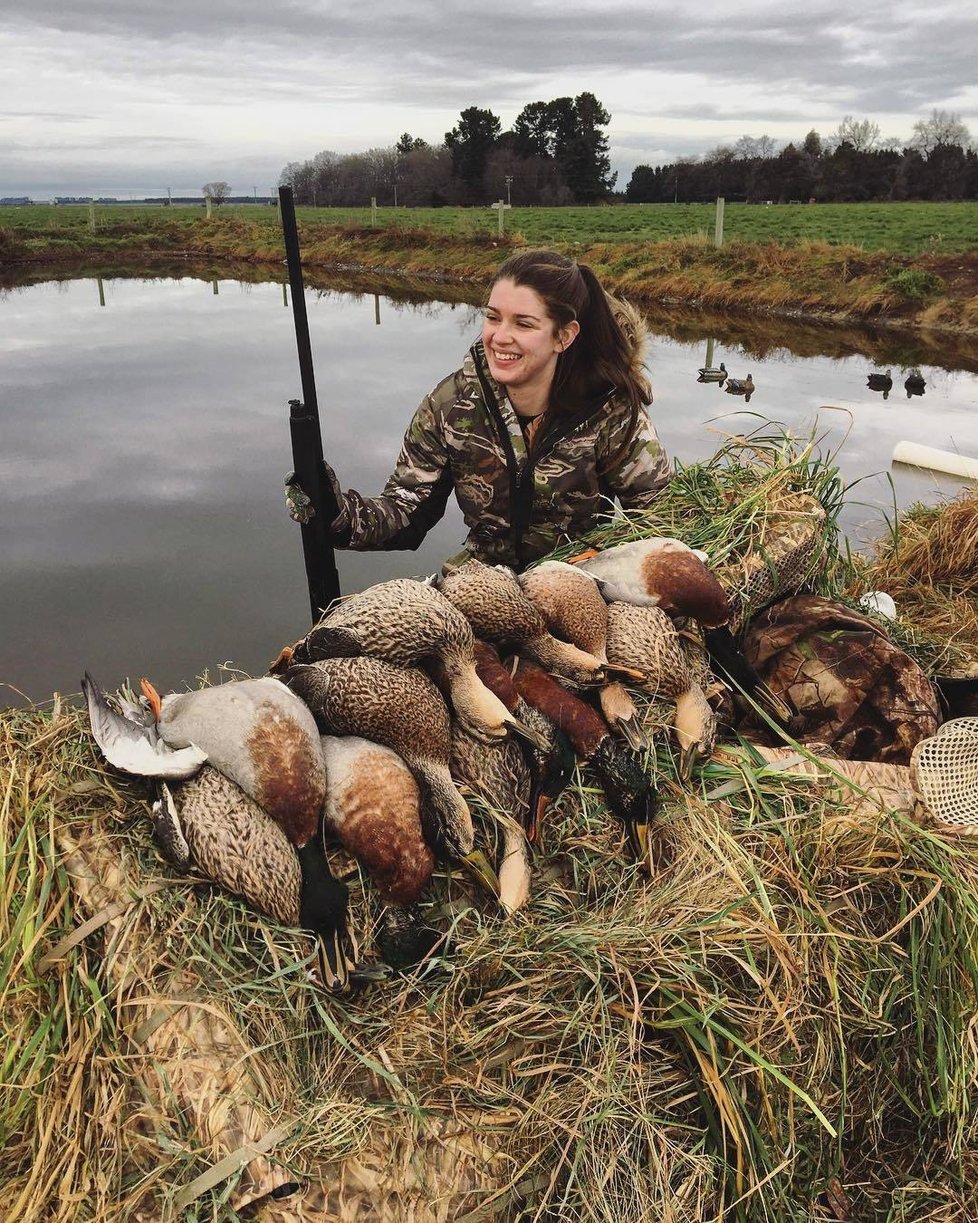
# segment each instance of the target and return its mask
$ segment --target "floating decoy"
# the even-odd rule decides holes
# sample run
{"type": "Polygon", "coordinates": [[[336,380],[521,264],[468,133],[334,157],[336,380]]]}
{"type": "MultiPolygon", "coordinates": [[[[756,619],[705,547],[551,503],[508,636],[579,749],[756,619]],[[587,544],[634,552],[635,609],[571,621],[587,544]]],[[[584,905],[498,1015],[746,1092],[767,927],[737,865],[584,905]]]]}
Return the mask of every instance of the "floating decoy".
{"type": "Polygon", "coordinates": [[[649,828],[657,809],[657,791],[640,755],[616,739],[598,713],[578,697],[568,691],[536,664],[525,660],[520,660],[513,678],[517,690],[525,700],[546,715],[566,734],[578,756],[594,769],[611,809],[623,823],[630,848],[637,859],[644,862],[647,858],[649,828]]]}
{"type": "Polygon", "coordinates": [[[724,363],[721,362],[718,367],[707,366],[698,368],[698,380],[704,382],[716,382],[723,383],[727,378],[727,371],[724,363]]]}
{"type": "Polygon", "coordinates": [[[875,372],[871,372],[867,377],[867,388],[877,391],[882,391],[884,400],[886,399],[892,387],[892,381],[891,370],[887,369],[885,373],[875,372]]]}
{"type": "Polygon", "coordinates": [[[761,681],[735,642],[729,628],[732,612],[726,592],[704,562],[704,554],[673,538],[653,537],[617,545],[601,551],[591,549],[572,559],[598,580],[603,595],[610,603],[619,601],[642,606],[658,606],[671,617],[690,617],[702,627],[711,662],[725,680],[729,681],[736,699],[742,690],[752,696],[780,723],[788,724],[792,711],[761,681]]]}
{"type": "Polygon", "coordinates": [[[389,748],[358,737],[328,735],[320,739],[329,782],[324,815],[324,826],[363,866],[385,905],[378,940],[384,960],[394,968],[404,968],[419,961],[432,951],[443,936],[424,924],[418,902],[434,870],[434,856],[422,833],[421,793],[415,777],[401,758],[389,748]]]}
{"type": "Polygon", "coordinates": [[[641,686],[648,693],[674,702],[676,707],[674,726],[680,749],[679,774],[684,781],[689,781],[694,764],[712,754],[716,736],[716,718],[688,662],[681,638],[669,616],[661,608],[618,602],[609,606],[608,650],[611,658],[641,670],[645,674],[641,686]]]}
{"type": "Polygon", "coordinates": [[[739,395],[745,395],[748,399],[755,389],[755,387],[752,376],[749,372],[745,379],[738,379],[727,377],[724,389],[727,393],[739,395]]]}
{"type": "Polygon", "coordinates": [[[926,385],[926,382],[919,369],[915,367],[908,371],[904,384],[908,399],[914,396],[923,396],[926,385]]]}
{"type": "Polygon", "coordinates": [[[431,680],[417,668],[399,667],[367,656],[351,658],[333,658],[289,667],[280,678],[309,707],[323,733],[358,736],[389,747],[400,756],[421,785],[425,800],[422,810],[430,816],[423,830],[434,853],[458,859],[481,884],[498,896],[498,882],[483,853],[474,849],[474,831],[469,808],[453,783],[448,766],[450,746],[450,717],[444,701],[431,680]]]}
{"type": "Polygon", "coordinates": [[[273,665],[273,671],[280,672],[285,666],[334,657],[370,656],[395,665],[410,666],[426,658],[436,657],[449,684],[449,696],[455,716],[478,738],[485,740],[502,737],[510,730],[522,734],[523,729],[478,678],[474,658],[474,635],[466,618],[451,602],[429,584],[411,579],[396,579],[374,585],[348,598],[333,609],[294,647],[286,648],[273,665]]]}
{"type": "Polygon", "coordinates": [[[351,974],[343,945],[346,937],[347,892],[343,883],[332,876],[318,835],[297,850],[282,827],[233,781],[207,763],[203,752],[190,773],[170,768],[176,756],[187,760],[186,749],[176,752],[159,739],[156,723],[141,723],[113,711],[98,683],[87,672],[81,686],[87,702],[93,736],[109,763],[127,772],[157,780],[161,797],[153,804],[152,817],[158,843],[166,859],[183,870],[193,863],[198,872],[284,924],[307,929],[317,936],[323,983],[332,989],[342,988],[350,976],[361,979],[375,974],[356,965],[351,974]]]}
{"type": "Polygon", "coordinates": [[[543,617],[523,592],[514,572],[505,566],[489,566],[474,559],[456,567],[445,567],[437,587],[467,618],[477,636],[499,646],[512,645],[518,652],[536,660],[548,671],[577,686],[597,685],[604,682],[605,674],[600,662],[595,656],[555,637],[548,631],[543,617]]]}

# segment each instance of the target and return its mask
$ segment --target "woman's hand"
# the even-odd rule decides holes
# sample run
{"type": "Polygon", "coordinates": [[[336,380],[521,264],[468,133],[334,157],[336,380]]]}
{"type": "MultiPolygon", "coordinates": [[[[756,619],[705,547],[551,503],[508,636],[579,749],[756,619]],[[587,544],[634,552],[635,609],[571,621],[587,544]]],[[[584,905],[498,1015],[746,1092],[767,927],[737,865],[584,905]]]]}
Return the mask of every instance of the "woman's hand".
{"type": "MultiPolygon", "coordinates": [[[[304,489],[299,485],[294,472],[290,472],[285,478],[286,492],[286,506],[290,517],[301,525],[308,523],[315,515],[316,511],[311,499],[304,489]]],[[[330,534],[338,534],[345,532],[349,526],[349,516],[345,501],[345,497],[335,473],[329,464],[324,462],[323,471],[332,503],[329,509],[336,507],[335,515],[330,523],[330,534]]]]}

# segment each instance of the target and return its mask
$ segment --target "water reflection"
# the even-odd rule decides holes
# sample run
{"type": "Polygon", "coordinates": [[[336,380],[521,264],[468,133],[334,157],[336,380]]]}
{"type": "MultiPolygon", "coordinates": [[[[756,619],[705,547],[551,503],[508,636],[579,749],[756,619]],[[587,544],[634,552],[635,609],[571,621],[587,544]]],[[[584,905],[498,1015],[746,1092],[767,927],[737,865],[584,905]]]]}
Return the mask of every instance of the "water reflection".
{"type": "MultiPolygon", "coordinates": [[[[75,692],[85,666],[109,684],[146,673],[165,687],[179,686],[227,659],[253,673],[306,628],[307,599],[299,533],[285,512],[282,478],[291,466],[287,401],[301,393],[286,285],[210,276],[146,281],[104,276],[8,291],[0,301],[0,549],[5,577],[0,590],[0,679],[41,700],[56,688],[75,692]]],[[[839,458],[847,481],[858,481],[846,525],[856,542],[882,533],[881,510],[890,508],[889,459],[901,438],[976,455],[978,379],[935,358],[904,365],[843,335],[841,356],[794,355],[782,323],[765,340],[736,321],[708,336],[672,314],[653,337],[650,354],[656,425],[670,454],[685,462],[708,456],[726,435],[746,433],[770,418],[831,450],[845,442],[839,458]],[[927,385],[927,403],[881,400],[866,384],[866,361],[907,377],[916,369],[927,385]],[[706,363],[755,381],[751,406],[696,383],[705,345],[706,363]]],[[[478,289],[444,291],[447,301],[420,300],[412,287],[394,293],[373,282],[356,294],[323,284],[307,300],[327,454],[346,486],[377,492],[392,466],[404,428],[419,399],[458,364],[479,325],[478,289]]],[[[416,553],[339,555],[342,588],[353,591],[385,577],[429,573],[458,546],[464,530],[454,506],[416,553]]],[[[915,468],[891,472],[899,503],[956,491],[960,482],[915,468]]],[[[803,329],[794,343],[804,350],[827,343],[824,333],[803,329]]]]}

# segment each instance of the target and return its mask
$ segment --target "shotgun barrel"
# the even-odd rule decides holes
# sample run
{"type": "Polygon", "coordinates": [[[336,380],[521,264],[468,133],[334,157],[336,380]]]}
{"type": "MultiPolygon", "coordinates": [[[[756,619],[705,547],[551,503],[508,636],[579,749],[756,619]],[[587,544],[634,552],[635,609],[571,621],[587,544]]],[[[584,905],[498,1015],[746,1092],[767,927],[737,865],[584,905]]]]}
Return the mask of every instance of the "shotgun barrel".
{"type": "Polygon", "coordinates": [[[324,453],[312,358],[292,188],[284,185],[278,189],[290,285],[302,391],[302,400],[290,400],[290,428],[295,480],[309,498],[314,512],[301,526],[303,552],[309,592],[312,621],[316,623],[330,603],[340,596],[340,587],[329,527],[339,511],[324,469],[324,453]]]}

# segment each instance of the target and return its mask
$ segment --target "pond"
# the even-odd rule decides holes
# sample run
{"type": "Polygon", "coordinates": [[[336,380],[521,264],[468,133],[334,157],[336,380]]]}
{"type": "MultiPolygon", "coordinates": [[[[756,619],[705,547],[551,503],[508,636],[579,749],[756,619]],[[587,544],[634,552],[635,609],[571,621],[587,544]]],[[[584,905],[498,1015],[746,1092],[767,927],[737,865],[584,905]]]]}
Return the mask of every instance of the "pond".
{"type": "MultiPolygon", "coordinates": [[[[86,667],[108,687],[146,674],[164,689],[182,686],[226,663],[254,674],[307,627],[308,605],[299,533],[284,511],[283,477],[291,465],[287,400],[300,395],[292,318],[282,284],[198,280],[187,275],[151,280],[128,278],[65,280],[9,290],[0,299],[0,559],[0,705],[49,700],[53,692],[76,693],[86,667]]],[[[875,354],[870,342],[846,356],[793,355],[791,342],[745,343],[732,332],[716,341],[711,354],[737,377],[752,373],[757,388],[749,404],[695,378],[706,356],[705,323],[695,321],[654,336],[650,354],[656,427],[670,454],[687,462],[714,453],[724,432],[746,433],[770,418],[835,450],[846,481],[857,481],[845,525],[855,544],[880,535],[891,504],[955,494],[961,482],[911,468],[889,468],[893,446],[902,439],[978,455],[978,375],[916,359],[927,382],[924,396],[907,399],[897,365],[888,399],[866,387],[875,354]]],[[[462,301],[403,302],[388,294],[306,291],[327,453],[345,486],[379,492],[415,404],[460,358],[479,327],[479,309],[462,301]]],[[[339,554],[338,567],[345,592],[394,576],[428,574],[458,548],[464,531],[455,505],[416,553],[339,554]]],[[[810,336],[794,348],[811,353],[810,336]]]]}

